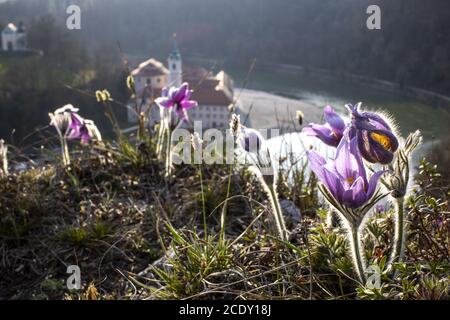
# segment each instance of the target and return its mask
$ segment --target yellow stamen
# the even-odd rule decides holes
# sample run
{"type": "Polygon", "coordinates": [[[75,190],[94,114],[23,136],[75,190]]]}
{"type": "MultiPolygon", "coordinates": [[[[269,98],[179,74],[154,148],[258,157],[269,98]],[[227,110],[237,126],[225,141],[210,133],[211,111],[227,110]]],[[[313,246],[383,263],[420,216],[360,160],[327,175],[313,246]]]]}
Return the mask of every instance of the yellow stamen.
{"type": "Polygon", "coordinates": [[[354,183],[353,182],[356,180],[352,177],[348,177],[345,181],[349,183],[350,185],[354,183]]]}
{"type": "Polygon", "coordinates": [[[387,136],[383,134],[377,133],[371,132],[373,133],[370,133],[371,138],[377,142],[381,145],[386,149],[390,151],[392,151],[392,148],[391,141],[388,136],[387,136]]]}

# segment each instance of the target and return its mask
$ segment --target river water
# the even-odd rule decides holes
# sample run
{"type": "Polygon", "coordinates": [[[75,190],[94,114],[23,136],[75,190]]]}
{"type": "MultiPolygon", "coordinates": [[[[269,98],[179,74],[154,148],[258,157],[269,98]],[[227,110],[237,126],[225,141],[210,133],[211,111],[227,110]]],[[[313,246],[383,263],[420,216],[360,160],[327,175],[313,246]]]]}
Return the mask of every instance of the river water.
{"type": "Polygon", "coordinates": [[[311,75],[293,74],[280,71],[268,71],[256,66],[249,75],[245,70],[226,69],[231,75],[235,81],[235,87],[244,87],[248,89],[263,91],[297,100],[306,104],[315,106],[321,110],[327,104],[332,105],[339,113],[346,114],[345,104],[363,102],[364,109],[371,110],[385,110],[396,119],[401,133],[405,135],[417,129],[421,130],[427,144],[428,144],[449,134],[450,110],[433,106],[408,97],[358,85],[351,85],[338,81],[319,79],[311,75]]]}
{"type": "MultiPolygon", "coordinates": [[[[256,122],[260,124],[269,121],[267,117],[274,117],[275,108],[284,109],[277,106],[275,101],[272,106],[266,101],[265,105],[261,100],[270,100],[286,103],[284,99],[288,98],[292,101],[298,101],[298,106],[309,110],[316,109],[321,114],[324,106],[330,105],[343,115],[348,114],[344,104],[362,102],[365,110],[380,110],[388,113],[396,120],[399,132],[404,136],[413,131],[420,129],[424,137],[424,142],[414,154],[413,159],[412,173],[417,170],[418,160],[438,141],[449,134],[450,110],[433,106],[408,97],[358,85],[351,85],[337,81],[318,79],[317,77],[283,72],[270,72],[256,67],[249,74],[242,70],[226,69],[235,81],[235,87],[244,87],[248,90],[237,89],[236,93],[245,97],[247,104],[251,103],[255,105],[251,111],[256,122]],[[258,103],[262,105],[258,111],[258,103]]],[[[312,138],[298,132],[293,132],[268,141],[268,146],[275,158],[293,153],[298,166],[306,165],[305,148],[313,147],[325,156],[332,157],[334,153],[334,148],[330,148],[321,143],[318,139],[312,138]]],[[[317,114],[312,115],[313,122],[317,122],[317,114]]],[[[249,106],[243,106],[244,112],[249,110],[249,106]]],[[[264,128],[268,127],[261,125],[255,127],[264,128]]],[[[284,117],[292,117],[291,114],[284,117]]],[[[252,114],[248,117],[252,120],[252,114]]]]}

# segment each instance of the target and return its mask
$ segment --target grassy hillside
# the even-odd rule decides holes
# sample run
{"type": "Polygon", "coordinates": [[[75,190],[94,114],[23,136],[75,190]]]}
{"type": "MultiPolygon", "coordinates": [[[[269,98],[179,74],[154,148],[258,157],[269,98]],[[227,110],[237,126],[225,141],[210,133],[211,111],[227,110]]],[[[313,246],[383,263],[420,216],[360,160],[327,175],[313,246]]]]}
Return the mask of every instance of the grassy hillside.
{"type": "Polygon", "coordinates": [[[98,143],[73,151],[73,163],[65,169],[56,160],[19,173],[12,173],[0,182],[0,297],[16,299],[131,299],[204,298],[253,299],[448,299],[449,250],[448,183],[438,174],[439,170],[423,161],[416,191],[409,200],[408,217],[409,222],[406,261],[395,266],[397,273],[393,279],[385,269],[386,259],[392,245],[390,240],[393,230],[391,208],[378,210],[370,221],[363,238],[367,249],[364,253],[369,262],[383,269],[381,289],[373,289],[360,285],[353,271],[343,230],[339,225],[327,223],[328,207],[317,198],[315,178],[305,180],[302,169],[294,170],[294,180],[288,184],[285,172],[281,172],[278,187],[280,200],[290,200],[302,213],[300,221],[286,216],[291,239],[285,243],[277,239],[267,196],[257,180],[245,167],[230,169],[228,165],[177,166],[170,178],[165,177],[163,164],[156,159],[154,139],[149,136],[136,147],[124,137],[120,146],[98,143]],[[81,268],[82,290],[66,289],[67,265],[77,265],[81,268]],[[228,202],[224,238],[220,237],[220,222],[226,198],[228,202]],[[206,227],[202,216],[203,209],[206,213],[206,227]]]}

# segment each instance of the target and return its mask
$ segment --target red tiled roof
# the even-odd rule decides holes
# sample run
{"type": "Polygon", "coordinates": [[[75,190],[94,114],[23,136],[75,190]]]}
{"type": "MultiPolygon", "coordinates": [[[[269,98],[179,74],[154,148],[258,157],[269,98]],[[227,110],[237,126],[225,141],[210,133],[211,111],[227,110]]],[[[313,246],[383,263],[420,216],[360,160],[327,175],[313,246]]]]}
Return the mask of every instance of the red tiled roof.
{"type": "Polygon", "coordinates": [[[204,86],[199,86],[193,91],[192,99],[198,101],[199,105],[223,105],[227,106],[233,102],[233,98],[229,96],[222,90],[217,90],[213,88],[204,86]]]}
{"type": "Polygon", "coordinates": [[[210,71],[201,67],[183,66],[183,80],[189,83],[194,92],[193,91],[192,99],[197,101],[201,105],[225,105],[227,106],[233,102],[233,94],[232,81],[227,80],[229,79],[225,72],[222,71],[215,75],[210,71]]]}
{"type": "Polygon", "coordinates": [[[155,76],[168,75],[169,73],[168,69],[160,62],[152,58],[142,63],[135,69],[131,72],[131,76],[151,77],[155,76]]]}
{"type": "MultiPolygon", "coordinates": [[[[223,105],[227,106],[232,103],[234,98],[233,87],[233,82],[224,71],[220,71],[216,76],[211,71],[201,67],[195,67],[184,65],[183,68],[183,81],[188,82],[193,90],[192,99],[198,101],[199,105],[223,105]]],[[[140,66],[133,70],[131,74],[135,76],[149,77],[163,75],[167,75],[169,72],[165,66],[160,62],[154,59],[150,59],[138,65],[140,66]]],[[[161,89],[150,89],[148,88],[143,90],[137,95],[144,95],[149,98],[152,96],[155,98],[159,97],[161,93],[161,89]]]]}
{"type": "Polygon", "coordinates": [[[213,77],[213,76],[212,72],[202,67],[194,67],[186,65],[184,65],[183,68],[183,80],[192,84],[192,86],[193,86],[201,80],[213,77]]]}

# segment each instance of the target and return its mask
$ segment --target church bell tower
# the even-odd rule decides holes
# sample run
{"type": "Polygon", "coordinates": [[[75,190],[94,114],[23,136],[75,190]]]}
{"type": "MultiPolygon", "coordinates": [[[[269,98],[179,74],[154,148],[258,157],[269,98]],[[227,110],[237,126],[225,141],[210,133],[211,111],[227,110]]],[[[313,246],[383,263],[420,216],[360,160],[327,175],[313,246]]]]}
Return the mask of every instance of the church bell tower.
{"type": "Polygon", "coordinates": [[[180,87],[182,83],[182,62],[181,55],[178,49],[176,38],[176,34],[174,34],[173,37],[173,49],[169,55],[168,60],[168,67],[169,71],[168,82],[168,87],[173,87],[171,86],[180,87]]]}

